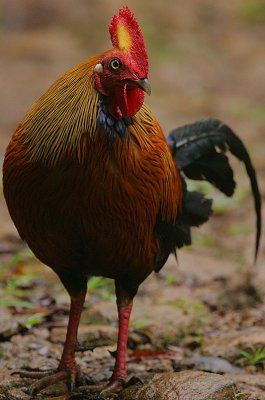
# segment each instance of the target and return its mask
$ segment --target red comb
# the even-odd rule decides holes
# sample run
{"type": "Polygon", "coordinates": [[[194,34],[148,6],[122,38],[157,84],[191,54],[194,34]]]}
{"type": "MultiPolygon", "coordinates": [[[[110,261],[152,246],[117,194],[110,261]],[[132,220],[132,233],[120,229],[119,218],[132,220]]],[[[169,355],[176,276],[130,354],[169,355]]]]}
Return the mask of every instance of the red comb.
{"type": "Polygon", "coordinates": [[[119,14],[113,16],[110,22],[109,26],[109,30],[112,43],[114,47],[126,52],[131,56],[145,77],[147,77],[148,73],[148,57],[142,33],[138,24],[133,14],[126,5],[119,10],[119,14]]]}

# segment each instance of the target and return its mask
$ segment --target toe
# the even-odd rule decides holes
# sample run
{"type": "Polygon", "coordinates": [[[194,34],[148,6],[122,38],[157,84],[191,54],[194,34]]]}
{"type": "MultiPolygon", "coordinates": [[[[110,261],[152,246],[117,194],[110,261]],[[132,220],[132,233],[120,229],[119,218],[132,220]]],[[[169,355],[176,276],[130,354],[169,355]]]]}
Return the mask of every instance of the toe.
{"type": "Polygon", "coordinates": [[[29,390],[29,394],[32,395],[37,393],[43,389],[56,383],[61,381],[65,380],[67,376],[67,372],[63,371],[58,371],[58,372],[51,375],[46,376],[39,380],[35,383],[30,386],[29,390]]]}

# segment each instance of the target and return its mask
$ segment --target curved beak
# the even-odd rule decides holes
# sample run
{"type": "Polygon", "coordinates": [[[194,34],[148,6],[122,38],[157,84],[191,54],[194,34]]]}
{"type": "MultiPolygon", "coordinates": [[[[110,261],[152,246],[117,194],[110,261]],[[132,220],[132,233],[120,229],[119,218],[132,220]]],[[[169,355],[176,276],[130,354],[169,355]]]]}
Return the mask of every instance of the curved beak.
{"type": "Polygon", "coordinates": [[[130,83],[134,85],[145,92],[149,95],[151,94],[151,86],[147,78],[143,78],[143,79],[134,80],[130,80],[130,83]]]}

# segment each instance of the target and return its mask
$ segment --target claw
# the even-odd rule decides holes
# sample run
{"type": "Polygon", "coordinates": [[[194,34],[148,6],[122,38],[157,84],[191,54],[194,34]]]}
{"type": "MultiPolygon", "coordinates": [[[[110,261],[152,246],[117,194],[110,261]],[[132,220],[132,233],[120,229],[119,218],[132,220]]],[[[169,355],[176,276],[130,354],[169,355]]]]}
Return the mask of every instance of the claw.
{"type": "Polygon", "coordinates": [[[29,390],[29,394],[32,395],[36,394],[37,393],[43,389],[56,383],[67,379],[68,375],[69,374],[65,371],[58,371],[58,372],[51,375],[46,376],[39,380],[35,383],[30,386],[29,390]]]}
{"type": "Polygon", "coordinates": [[[18,375],[22,378],[43,379],[42,378],[50,375],[57,372],[55,371],[57,370],[51,369],[52,370],[40,371],[27,369],[23,370],[25,369],[21,370],[17,370],[12,372],[11,375],[18,375]]]}
{"type": "Polygon", "coordinates": [[[132,375],[127,381],[124,385],[125,388],[129,387],[136,384],[143,384],[144,382],[141,378],[135,375],[132,375]]]}
{"type": "Polygon", "coordinates": [[[118,392],[122,389],[124,385],[124,381],[122,380],[115,380],[107,385],[102,391],[101,389],[100,396],[102,397],[110,395],[118,392]]]}
{"type": "Polygon", "coordinates": [[[27,378],[38,379],[38,381],[32,384],[28,390],[29,395],[33,395],[39,392],[43,389],[53,385],[59,382],[65,381],[70,391],[73,391],[75,387],[78,383],[83,383],[85,378],[77,366],[73,369],[49,370],[45,371],[29,370],[31,369],[25,370],[18,370],[13,372],[12,375],[16,374],[23,378],[27,378]]]}
{"type": "Polygon", "coordinates": [[[119,392],[123,387],[124,385],[124,381],[122,380],[114,380],[116,381],[108,382],[102,382],[98,384],[96,384],[81,386],[78,388],[78,392],[83,394],[94,393],[98,393],[100,400],[101,398],[103,399],[112,395],[119,392]]]}

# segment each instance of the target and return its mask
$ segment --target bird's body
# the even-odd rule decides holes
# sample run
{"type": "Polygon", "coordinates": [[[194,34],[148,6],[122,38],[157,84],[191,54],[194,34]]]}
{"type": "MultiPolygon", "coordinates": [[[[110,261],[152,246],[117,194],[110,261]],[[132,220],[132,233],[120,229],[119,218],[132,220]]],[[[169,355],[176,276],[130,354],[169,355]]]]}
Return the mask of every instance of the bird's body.
{"type": "Polygon", "coordinates": [[[170,223],[174,223],[181,200],[181,183],[169,149],[159,124],[146,106],[142,107],[126,135],[112,142],[101,127],[97,126],[92,118],[82,119],[78,115],[79,108],[75,107],[75,102],[81,102],[87,109],[88,116],[97,116],[99,96],[94,87],[92,79],[93,70],[100,56],[85,61],[62,77],[35,103],[17,129],[7,150],[4,166],[4,186],[8,188],[6,195],[11,215],[21,235],[27,242],[37,257],[56,271],[66,285],[75,290],[84,279],[91,275],[101,275],[115,279],[119,277],[129,278],[136,274],[140,283],[151,273],[155,266],[160,249],[159,234],[154,228],[159,215],[170,223]],[[61,106],[73,108],[73,131],[72,136],[60,120],[64,110],[61,106]],[[40,118],[49,123],[48,130],[50,137],[40,142],[39,135],[43,129],[40,118]],[[19,200],[20,207],[16,207],[19,200]],[[71,80],[67,79],[70,74],[71,80]]]}
{"type": "Polygon", "coordinates": [[[231,131],[227,132],[218,122],[214,121],[187,129],[172,132],[167,141],[158,122],[147,107],[143,104],[144,92],[150,93],[150,86],[147,79],[148,69],[148,59],[140,29],[133,15],[127,7],[123,7],[118,15],[112,18],[109,28],[114,49],[89,58],[67,72],[60,78],[35,102],[17,128],[7,148],[3,169],[3,180],[4,192],[10,214],[21,236],[39,259],[55,271],[68,291],[71,298],[71,308],[65,346],[58,370],[53,377],[45,378],[32,389],[37,390],[60,379],[67,379],[71,388],[77,383],[80,374],[74,356],[77,343],[77,331],[89,276],[98,275],[115,279],[119,321],[119,335],[115,366],[112,381],[114,386],[126,378],[125,355],[129,320],[133,299],[141,282],[153,271],[158,271],[164,264],[169,254],[184,244],[190,244],[190,227],[204,223],[211,215],[211,202],[196,192],[188,192],[184,182],[183,173],[195,179],[207,179],[227,194],[232,195],[235,185],[232,172],[224,152],[228,146],[233,154],[245,162],[251,181],[257,213],[257,252],[260,232],[260,199],[253,168],[243,145],[231,131]],[[178,154],[182,172],[177,169],[178,154]]]}

